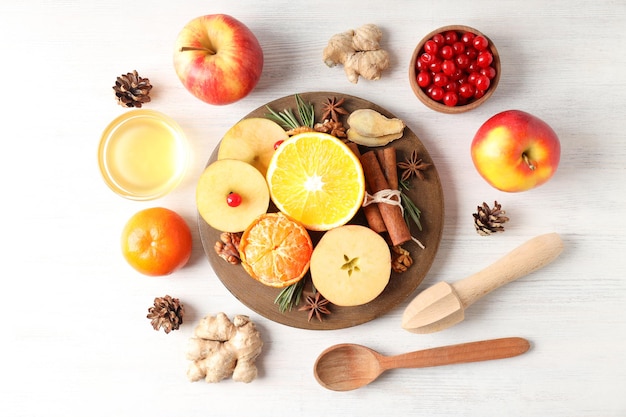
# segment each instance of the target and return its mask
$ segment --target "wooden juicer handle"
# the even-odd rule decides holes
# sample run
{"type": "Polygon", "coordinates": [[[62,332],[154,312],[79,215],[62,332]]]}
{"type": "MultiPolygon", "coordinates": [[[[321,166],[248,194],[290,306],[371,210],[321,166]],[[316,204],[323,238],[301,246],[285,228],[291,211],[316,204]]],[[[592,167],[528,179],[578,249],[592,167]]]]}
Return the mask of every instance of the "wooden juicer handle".
{"type": "Polygon", "coordinates": [[[510,252],[489,266],[478,272],[453,284],[452,285],[464,308],[468,307],[482,297],[494,290],[521,277],[533,272],[552,262],[563,251],[563,243],[558,233],[550,233],[535,237],[510,252]]]}

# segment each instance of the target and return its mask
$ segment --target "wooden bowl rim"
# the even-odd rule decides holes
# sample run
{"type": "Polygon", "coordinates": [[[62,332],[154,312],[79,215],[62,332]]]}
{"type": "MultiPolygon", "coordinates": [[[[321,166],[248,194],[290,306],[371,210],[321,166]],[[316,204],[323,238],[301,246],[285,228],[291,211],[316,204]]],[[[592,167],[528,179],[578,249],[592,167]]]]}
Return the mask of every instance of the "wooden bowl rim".
{"type": "Polygon", "coordinates": [[[432,31],[423,37],[414,50],[410,61],[409,72],[409,78],[411,87],[414,93],[421,102],[431,109],[444,113],[455,114],[466,112],[476,108],[488,100],[493,94],[498,86],[501,74],[501,63],[499,53],[495,45],[489,37],[480,31],[472,27],[464,25],[446,25],[432,31]],[[433,100],[427,95],[417,83],[416,78],[416,70],[415,63],[426,41],[432,38],[435,34],[444,32],[451,30],[459,32],[470,32],[484,37],[488,40],[490,49],[494,59],[494,67],[496,70],[496,76],[492,80],[489,88],[483,97],[465,105],[452,107],[433,100]]]}

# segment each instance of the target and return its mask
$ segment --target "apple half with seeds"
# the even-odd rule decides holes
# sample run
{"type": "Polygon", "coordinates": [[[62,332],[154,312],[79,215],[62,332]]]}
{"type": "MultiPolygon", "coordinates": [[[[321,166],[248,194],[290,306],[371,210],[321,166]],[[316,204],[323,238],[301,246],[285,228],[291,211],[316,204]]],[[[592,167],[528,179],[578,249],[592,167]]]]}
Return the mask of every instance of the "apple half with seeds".
{"type": "Polygon", "coordinates": [[[357,306],[370,302],[382,293],[389,281],[391,273],[391,255],[389,247],[383,237],[367,227],[359,225],[345,225],[330,230],[324,234],[313,251],[310,264],[310,269],[313,285],[330,302],[338,306],[357,306]]]}
{"type": "Polygon", "coordinates": [[[198,211],[202,218],[212,227],[220,231],[234,233],[243,231],[260,215],[266,213],[269,206],[269,190],[264,176],[253,166],[245,162],[234,159],[223,159],[214,162],[207,166],[199,178],[196,189],[196,202],[198,211]]]}
{"type": "Polygon", "coordinates": [[[221,141],[218,151],[217,159],[237,159],[248,163],[255,167],[265,176],[270,161],[275,151],[276,144],[288,139],[288,135],[284,129],[278,123],[266,118],[247,118],[238,122],[227,131],[221,141]]]}

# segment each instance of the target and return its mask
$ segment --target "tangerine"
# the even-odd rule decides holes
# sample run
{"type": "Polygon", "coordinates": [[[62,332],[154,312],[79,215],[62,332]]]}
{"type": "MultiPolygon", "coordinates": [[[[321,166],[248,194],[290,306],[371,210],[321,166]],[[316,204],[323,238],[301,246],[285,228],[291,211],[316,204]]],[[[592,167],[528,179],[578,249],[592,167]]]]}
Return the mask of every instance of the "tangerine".
{"type": "Polygon", "coordinates": [[[240,240],[239,248],[241,263],[248,274],[253,278],[268,286],[282,288],[298,282],[308,271],[313,250],[313,244],[308,232],[302,225],[282,213],[265,213],[253,221],[243,233],[240,240]]]}
{"type": "Polygon", "coordinates": [[[169,209],[161,207],[155,207],[142,210],[133,215],[127,222],[122,232],[121,240],[122,252],[125,259],[133,268],[143,274],[151,276],[161,276],[170,274],[184,266],[190,258],[192,249],[192,235],[189,227],[183,218],[177,213],[169,209]]]}

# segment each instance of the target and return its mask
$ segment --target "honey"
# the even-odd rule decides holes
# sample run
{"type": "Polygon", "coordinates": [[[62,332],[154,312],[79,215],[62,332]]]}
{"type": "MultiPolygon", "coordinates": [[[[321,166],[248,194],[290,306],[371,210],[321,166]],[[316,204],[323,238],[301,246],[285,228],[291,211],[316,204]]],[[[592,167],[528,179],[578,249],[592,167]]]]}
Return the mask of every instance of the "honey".
{"type": "Polygon", "coordinates": [[[177,123],[164,114],[149,110],[133,110],[117,118],[108,126],[103,135],[99,150],[100,169],[106,182],[112,190],[127,198],[138,200],[147,200],[163,196],[175,188],[180,182],[186,169],[188,156],[186,138],[177,123]]]}

